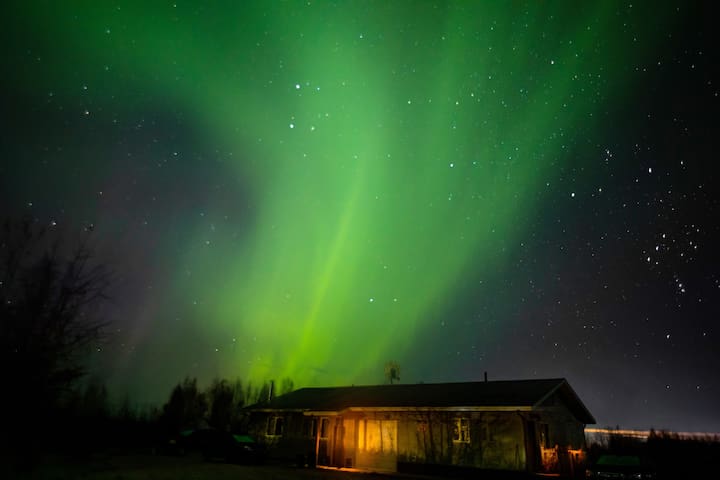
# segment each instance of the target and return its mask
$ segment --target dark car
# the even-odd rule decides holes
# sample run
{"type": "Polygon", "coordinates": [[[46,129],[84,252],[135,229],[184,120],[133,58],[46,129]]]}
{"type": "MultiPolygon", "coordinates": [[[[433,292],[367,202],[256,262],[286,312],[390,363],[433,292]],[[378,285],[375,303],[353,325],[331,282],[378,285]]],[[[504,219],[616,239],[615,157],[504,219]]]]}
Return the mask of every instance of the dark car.
{"type": "Polygon", "coordinates": [[[264,449],[253,438],[247,435],[242,435],[211,429],[201,429],[193,432],[188,439],[193,448],[199,450],[207,461],[220,461],[236,463],[262,463],[264,455],[264,449]]]}
{"type": "Polygon", "coordinates": [[[163,438],[155,444],[155,453],[162,455],[182,456],[187,454],[191,450],[189,440],[194,430],[186,430],[176,434],[174,434],[163,438]]]}
{"type": "Polygon", "coordinates": [[[587,479],[617,479],[622,480],[626,479],[643,480],[656,478],[656,472],[652,465],[645,461],[641,457],[634,455],[611,455],[601,455],[593,465],[585,471],[587,479]]]}

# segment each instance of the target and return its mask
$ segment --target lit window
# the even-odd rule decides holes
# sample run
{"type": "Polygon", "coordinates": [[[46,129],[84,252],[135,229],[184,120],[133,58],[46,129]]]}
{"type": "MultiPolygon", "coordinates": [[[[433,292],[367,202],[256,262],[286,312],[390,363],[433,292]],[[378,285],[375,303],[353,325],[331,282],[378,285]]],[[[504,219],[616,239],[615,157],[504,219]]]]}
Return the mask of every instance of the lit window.
{"type": "Polygon", "coordinates": [[[462,443],[470,443],[469,426],[469,419],[465,418],[456,418],[454,422],[453,435],[453,442],[462,443]]]}
{"type": "Polygon", "coordinates": [[[282,436],[284,429],[284,421],[283,417],[275,416],[268,418],[267,428],[266,433],[267,436],[282,436]]]}

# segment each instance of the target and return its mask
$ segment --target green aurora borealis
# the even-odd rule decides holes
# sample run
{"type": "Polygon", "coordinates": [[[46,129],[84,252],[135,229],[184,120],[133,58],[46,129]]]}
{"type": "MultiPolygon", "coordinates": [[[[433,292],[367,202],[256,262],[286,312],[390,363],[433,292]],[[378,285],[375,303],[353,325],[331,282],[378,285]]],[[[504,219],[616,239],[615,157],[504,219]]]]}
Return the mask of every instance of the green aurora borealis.
{"type": "MultiPolygon", "coordinates": [[[[257,222],[240,250],[220,248],[217,253],[190,252],[185,260],[205,280],[224,265],[215,285],[182,282],[177,289],[197,291],[214,305],[207,312],[213,327],[256,339],[236,361],[250,364],[250,377],[290,376],[302,384],[310,381],[336,384],[374,376],[388,357],[402,356],[428,321],[427,314],[451,296],[456,279],[471,274],[491,275],[502,268],[501,245],[515,243],[525,233],[516,220],[536,210],[534,192],[548,180],[549,167],[562,159],[562,132],[588,122],[605,93],[601,84],[593,93],[573,75],[599,75],[592,69],[608,59],[579,58],[599,40],[588,26],[574,27],[545,51],[536,50],[547,24],[517,29],[521,13],[504,7],[488,13],[485,8],[414,8],[408,27],[395,26],[408,16],[408,5],[356,4],[327,8],[283,4],[267,14],[267,23],[249,13],[246,24],[257,25],[250,35],[234,36],[241,12],[212,28],[228,33],[213,56],[216,35],[202,30],[193,36],[213,41],[175,45],[175,49],[192,52],[186,70],[198,75],[212,71],[200,85],[182,86],[178,97],[191,99],[220,143],[254,158],[231,166],[257,189],[257,222]],[[308,375],[320,367],[328,372],[318,380],[308,375]]],[[[201,231],[189,243],[199,245],[207,234],[201,231]]]]}
{"type": "MultiPolygon", "coordinates": [[[[667,38],[673,7],[612,2],[208,2],[137,2],[17,3],[5,41],[25,39],[10,59],[24,66],[9,75],[22,94],[61,106],[74,133],[84,140],[64,149],[79,154],[70,189],[90,198],[99,190],[114,212],[123,210],[123,195],[112,186],[136,181],[137,171],[149,172],[142,194],[148,205],[121,218],[103,213],[105,207],[83,199],[80,217],[93,219],[99,231],[123,240],[131,237],[136,214],[152,221],[163,215],[173,219],[136,248],[150,260],[147,277],[123,279],[144,291],[122,326],[123,345],[134,344],[133,353],[117,353],[110,362],[124,385],[137,390],[134,380],[160,397],[183,375],[239,377],[252,380],[291,377],[297,386],[381,382],[384,362],[396,358],[412,381],[425,379],[413,366],[435,363],[431,346],[442,341],[438,326],[464,311],[477,324],[456,337],[478,352],[512,340],[519,327],[517,296],[510,287],[492,288],[504,279],[538,228],[554,228],[549,218],[573,203],[593,196],[603,168],[585,160],[606,157],[603,134],[636,91],[642,90],[638,65],[650,64],[667,38]],[[143,154],[126,155],[138,125],[150,130],[143,154]],[[174,184],[179,166],[193,187],[188,193],[174,184]],[[150,204],[163,196],[182,199],[159,210],[150,204]],[[218,173],[206,186],[201,171],[207,167],[218,173]],[[123,162],[147,163],[146,170],[123,168],[123,162]]],[[[483,373],[482,353],[475,353],[452,379],[478,379],[483,373]]],[[[123,257],[115,263],[135,265],[141,261],[123,257]]],[[[428,380],[444,380],[434,371],[428,380]]]]}

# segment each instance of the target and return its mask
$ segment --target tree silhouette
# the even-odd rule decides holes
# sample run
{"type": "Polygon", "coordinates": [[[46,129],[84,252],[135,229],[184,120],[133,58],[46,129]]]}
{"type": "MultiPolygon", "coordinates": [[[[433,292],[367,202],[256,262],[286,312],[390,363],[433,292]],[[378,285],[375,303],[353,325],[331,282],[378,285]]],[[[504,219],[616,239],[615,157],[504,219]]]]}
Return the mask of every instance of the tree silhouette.
{"type": "Polygon", "coordinates": [[[230,383],[224,379],[215,379],[207,390],[206,395],[209,408],[208,424],[213,427],[222,430],[229,430],[235,415],[235,411],[239,409],[234,400],[234,390],[230,383]]]}
{"type": "Polygon", "coordinates": [[[291,378],[287,377],[286,377],[282,379],[278,393],[279,395],[283,395],[292,392],[294,389],[294,382],[291,378]]]}
{"type": "Polygon", "coordinates": [[[19,221],[5,220],[0,231],[0,373],[5,383],[12,391],[2,395],[2,410],[10,420],[6,433],[6,441],[19,430],[31,430],[35,423],[48,419],[57,408],[61,398],[85,372],[83,358],[89,346],[100,340],[106,323],[101,317],[97,306],[105,299],[110,283],[110,275],[102,265],[94,264],[86,236],[74,249],[68,249],[56,233],[27,220],[19,221]]]}
{"type": "Polygon", "coordinates": [[[201,427],[204,422],[207,409],[207,400],[205,395],[197,389],[197,379],[188,377],[174,387],[168,401],[163,407],[163,410],[160,421],[168,433],[176,433],[184,429],[201,427]]]}

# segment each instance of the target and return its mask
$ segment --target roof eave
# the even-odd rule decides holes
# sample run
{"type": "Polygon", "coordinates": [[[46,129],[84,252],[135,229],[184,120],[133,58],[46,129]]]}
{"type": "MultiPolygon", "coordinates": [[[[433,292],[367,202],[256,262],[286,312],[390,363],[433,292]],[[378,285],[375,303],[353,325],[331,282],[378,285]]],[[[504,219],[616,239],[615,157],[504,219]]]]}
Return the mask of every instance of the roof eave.
{"type": "Polygon", "coordinates": [[[535,408],[539,408],[543,403],[562,388],[564,388],[573,403],[570,407],[576,407],[579,411],[580,415],[575,415],[579,421],[585,424],[595,424],[596,420],[581,400],[577,394],[572,388],[566,379],[561,379],[556,386],[551,389],[533,405],[535,408]]]}

